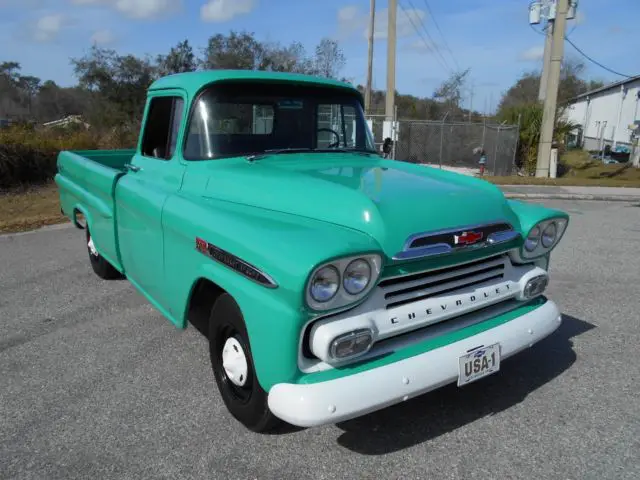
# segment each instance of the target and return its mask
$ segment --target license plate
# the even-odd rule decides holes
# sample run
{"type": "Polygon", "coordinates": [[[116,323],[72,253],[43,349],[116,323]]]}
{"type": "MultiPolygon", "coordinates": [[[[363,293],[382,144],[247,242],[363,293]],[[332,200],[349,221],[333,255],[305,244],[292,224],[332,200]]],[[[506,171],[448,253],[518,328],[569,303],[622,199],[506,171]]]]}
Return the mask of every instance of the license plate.
{"type": "Polygon", "coordinates": [[[459,357],[459,372],[457,386],[463,386],[498,371],[500,367],[500,348],[499,344],[495,344],[479,348],[469,353],[459,357]]]}

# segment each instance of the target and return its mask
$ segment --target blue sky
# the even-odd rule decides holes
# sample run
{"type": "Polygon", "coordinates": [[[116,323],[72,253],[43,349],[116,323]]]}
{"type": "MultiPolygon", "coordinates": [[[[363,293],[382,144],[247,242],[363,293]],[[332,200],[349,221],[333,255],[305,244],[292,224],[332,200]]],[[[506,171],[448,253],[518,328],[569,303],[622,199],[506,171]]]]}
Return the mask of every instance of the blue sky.
{"type": "MultiPolygon", "coordinates": [[[[0,0],[0,61],[14,60],[22,64],[24,72],[68,86],[76,82],[68,58],[82,55],[94,41],[122,52],[141,55],[163,53],[185,37],[197,48],[204,47],[209,36],[234,29],[254,32],[259,39],[285,43],[301,41],[310,53],[322,37],[329,36],[338,40],[346,55],[347,65],[342,73],[355,83],[365,83],[367,48],[366,35],[370,0],[33,0],[0,0]]],[[[426,97],[457,67],[471,69],[471,80],[465,101],[467,106],[473,90],[473,107],[483,112],[495,106],[501,95],[523,72],[540,67],[543,39],[528,26],[528,0],[398,0],[398,44],[396,80],[397,90],[426,97]],[[444,38],[436,28],[434,19],[444,34],[444,38]]],[[[570,38],[589,55],[613,69],[629,75],[640,74],[636,24],[640,14],[640,2],[633,0],[580,0],[577,19],[569,22],[570,38]]],[[[376,36],[374,66],[374,88],[386,88],[386,32],[387,0],[377,0],[376,36]]],[[[587,77],[611,81],[621,79],[589,63],[587,77]]],[[[569,56],[578,55],[567,43],[564,50],[569,56]]]]}

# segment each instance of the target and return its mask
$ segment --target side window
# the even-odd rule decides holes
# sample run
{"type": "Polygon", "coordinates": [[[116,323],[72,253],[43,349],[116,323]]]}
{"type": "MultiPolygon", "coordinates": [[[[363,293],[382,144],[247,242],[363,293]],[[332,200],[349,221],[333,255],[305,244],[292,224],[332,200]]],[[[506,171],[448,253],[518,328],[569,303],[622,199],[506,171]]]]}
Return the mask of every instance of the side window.
{"type": "Polygon", "coordinates": [[[142,155],[162,159],[170,159],[175,151],[178,132],[180,127],[182,117],[183,105],[183,98],[166,96],[167,97],[157,97],[152,99],[148,111],[143,135],[142,148],[142,155]]]}

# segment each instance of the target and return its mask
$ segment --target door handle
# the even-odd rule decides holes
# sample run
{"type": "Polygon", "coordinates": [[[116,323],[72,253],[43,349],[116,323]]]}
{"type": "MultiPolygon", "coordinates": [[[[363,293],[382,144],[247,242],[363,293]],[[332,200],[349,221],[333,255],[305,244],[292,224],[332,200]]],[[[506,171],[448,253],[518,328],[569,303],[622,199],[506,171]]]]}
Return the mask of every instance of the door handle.
{"type": "Polygon", "coordinates": [[[127,163],[123,166],[127,169],[133,172],[137,172],[141,170],[142,169],[138,166],[128,163],[127,163]]]}

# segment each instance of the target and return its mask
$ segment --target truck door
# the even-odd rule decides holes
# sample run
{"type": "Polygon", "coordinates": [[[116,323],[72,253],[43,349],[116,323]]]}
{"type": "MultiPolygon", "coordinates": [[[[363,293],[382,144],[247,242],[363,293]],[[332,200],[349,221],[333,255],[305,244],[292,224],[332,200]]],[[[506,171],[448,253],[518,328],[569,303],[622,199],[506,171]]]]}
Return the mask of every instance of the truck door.
{"type": "Polygon", "coordinates": [[[164,204],[168,197],[180,188],[185,166],[176,153],[181,127],[185,113],[185,97],[181,91],[167,90],[152,93],[147,100],[143,125],[136,154],[128,167],[128,171],[116,185],[115,199],[116,207],[116,220],[120,257],[128,278],[139,289],[157,304],[163,296],[161,290],[164,283],[164,244],[161,217],[164,204]]]}

